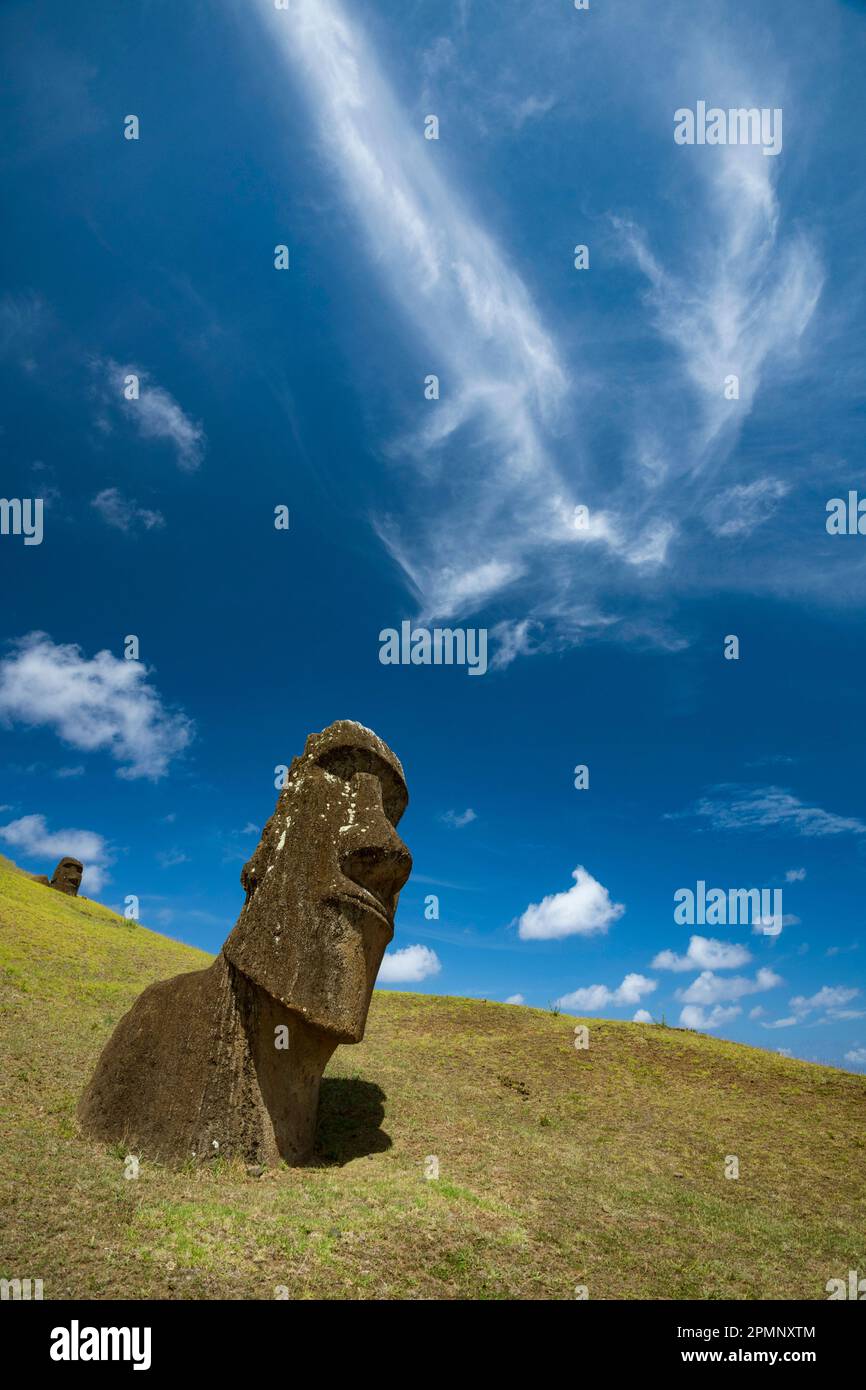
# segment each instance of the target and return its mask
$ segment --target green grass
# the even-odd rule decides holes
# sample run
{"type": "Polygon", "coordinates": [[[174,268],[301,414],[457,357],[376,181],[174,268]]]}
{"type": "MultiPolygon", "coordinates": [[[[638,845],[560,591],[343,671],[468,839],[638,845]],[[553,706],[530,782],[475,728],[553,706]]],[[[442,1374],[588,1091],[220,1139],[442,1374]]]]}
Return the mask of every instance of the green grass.
{"type": "Polygon", "coordinates": [[[231,1162],[176,1171],[142,1158],[139,1178],[124,1179],[124,1153],[81,1138],[73,1115],[78,1097],[115,1022],[149,982],[208,964],[210,957],[118,917],[98,904],[57,895],[0,858],[0,1277],[43,1278],[46,1298],[276,1298],[284,1289],[290,1298],[571,1298],[582,1283],[592,1298],[824,1299],[827,1279],[866,1269],[865,1078],[683,1030],[589,1019],[590,1049],[573,1049],[574,1019],[544,1011],[455,998],[376,992],[363,1045],[338,1049],[324,1081],[318,1160],[305,1170],[275,1169],[256,1179],[231,1162]],[[439,1157],[439,1181],[424,1180],[426,1156],[439,1157]],[[739,1157],[740,1179],[723,1176],[728,1154],[739,1157]]]}

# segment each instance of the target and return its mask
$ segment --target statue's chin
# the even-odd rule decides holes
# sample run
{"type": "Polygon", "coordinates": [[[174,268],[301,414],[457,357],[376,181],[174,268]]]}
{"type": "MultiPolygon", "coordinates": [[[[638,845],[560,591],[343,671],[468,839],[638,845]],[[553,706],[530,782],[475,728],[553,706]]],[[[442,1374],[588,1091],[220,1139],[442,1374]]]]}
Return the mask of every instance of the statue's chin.
{"type": "Polygon", "coordinates": [[[300,1022],[332,1037],[335,1043],[358,1043],[363,1039],[372,992],[386,947],[393,936],[393,927],[385,914],[367,907],[366,903],[332,895],[318,899],[297,913],[298,921],[313,923],[309,930],[285,935],[292,945],[291,956],[277,963],[272,958],[256,959],[245,940],[236,951],[231,938],[224,949],[225,956],[249,979],[283,1006],[300,1022]]]}
{"type": "Polygon", "coordinates": [[[325,1007],[309,1006],[305,1008],[289,1003],[288,1007],[298,1020],[306,1025],[330,1036],[335,1044],[358,1043],[363,1040],[369,1006],[369,997],[366,993],[360,1000],[350,981],[346,981],[344,988],[335,990],[329,997],[325,1007]]]}

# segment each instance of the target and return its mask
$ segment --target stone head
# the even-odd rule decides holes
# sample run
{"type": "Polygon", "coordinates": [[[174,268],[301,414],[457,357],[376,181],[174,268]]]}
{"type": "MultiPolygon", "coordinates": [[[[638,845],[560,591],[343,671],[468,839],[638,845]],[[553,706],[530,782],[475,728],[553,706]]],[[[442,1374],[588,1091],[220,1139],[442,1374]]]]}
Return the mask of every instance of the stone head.
{"type": "Polygon", "coordinates": [[[233,966],[307,1023],[347,1043],[362,1039],[374,983],[386,948],[392,937],[399,893],[411,870],[411,855],[395,830],[409,800],[401,763],[377,735],[357,723],[341,720],[307,739],[303,754],[294,760],[258,847],[240,875],[247,901],[222,951],[233,966]]]}
{"type": "Polygon", "coordinates": [[[78,894],[83,874],[83,866],[81,862],[71,857],[65,857],[57,864],[50,886],[57,890],[74,896],[78,894]]]}

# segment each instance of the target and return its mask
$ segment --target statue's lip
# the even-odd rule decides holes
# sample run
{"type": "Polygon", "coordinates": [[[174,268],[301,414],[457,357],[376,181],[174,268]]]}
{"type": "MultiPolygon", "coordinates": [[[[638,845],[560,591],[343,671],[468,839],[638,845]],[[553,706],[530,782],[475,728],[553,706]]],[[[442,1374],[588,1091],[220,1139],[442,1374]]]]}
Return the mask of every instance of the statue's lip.
{"type": "Polygon", "coordinates": [[[336,895],[339,900],[358,904],[378,916],[387,926],[389,930],[393,930],[393,922],[386,912],[380,901],[372,894],[359,887],[359,891],[343,891],[336,895]]]}

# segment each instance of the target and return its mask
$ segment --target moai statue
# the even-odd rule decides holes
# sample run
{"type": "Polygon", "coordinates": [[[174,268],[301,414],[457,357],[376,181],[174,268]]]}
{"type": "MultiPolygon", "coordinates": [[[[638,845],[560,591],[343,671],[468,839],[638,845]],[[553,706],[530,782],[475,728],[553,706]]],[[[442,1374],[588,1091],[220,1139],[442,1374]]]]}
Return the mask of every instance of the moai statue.
{"type": "Polygon", "coordinates": [[[303,1164],[313,1152],[321,1075],[337,1044],[361,1042],[376,975],[393,932],[398,896],[411,871],[411,856],[395,830],[409,799],[400,762],[375,733],[352,721],[339,721],[307,739],[303,755],[293,760],[274,812],[240,878],[247,901],[213,966],[149,986],[115,1028],[79,1105],[77,1114],[85,1132],[98,1139],[126,1144],[163,1161],[234,1156],[256,1165],[303,1164]]]}
{"type": "Polygon", "coordinates": [[[49,885],[60,892],[77,897],[83,874],[83,864],[75,858],[65,857],[58,864],[49,885]]]}

